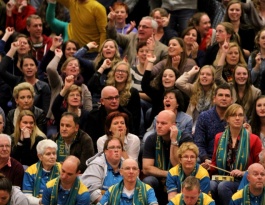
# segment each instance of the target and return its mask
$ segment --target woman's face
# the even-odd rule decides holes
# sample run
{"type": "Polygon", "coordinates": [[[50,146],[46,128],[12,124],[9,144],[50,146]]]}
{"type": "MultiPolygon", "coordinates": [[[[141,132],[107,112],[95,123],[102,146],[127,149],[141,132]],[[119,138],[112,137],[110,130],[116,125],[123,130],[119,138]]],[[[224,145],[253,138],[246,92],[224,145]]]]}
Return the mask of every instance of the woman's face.
{"type": "Polygon", "coordinates": [[[69,61],[65,68],[63,72],[65,72],[66,76],[72,75],[76,77],[80,72],[80,69],[79,64],[77,59],[76,59],[69,61]]]}
{"type": "Polygon", "coordinates": [[[176,56],[181,54],[182,51],[183,53],[183,49],[180,45],[178,41],[179,40],[173,39],[172,38],[169,42],[168,49],[168,55],[171,56],[176,56]]]}
{"type": "Polygon", "coordinates": [[[195,153],[191,150],[186,150],[182,155],[180,159],[180,163],[181,163],[182,167],[185,171],[185,169],[191,170],[194,169],[194,168],[196,164],[196,160],[197,158],[195,153]]]}
{"type": "Polygon", "coordinates": [[[31,49],[27,39],[24,37],[20,37],[16,40],[20,41],[21,45],[19,49],[17,51],[19,55],[23,55],[28,54],[28,53],[31,49]]]}
{"type": "Polygon", "coordinates": [[[239,85],[245,85],[247,83],[248,77],[248,73],[247,68],[242,67],[238,66],[235,70],[235,82],[239,85]]]}
{"type": "Polygon", "coordinates": [[[140,63],[144,64],[146,60],[146,56],[149,50],[147,46],[143,46],[143,47],[139,49],[137,55],[140,63]]]}
{"type": "Polygon", "coordinates": [[[256,105],[256,112],[259,117],[265,117],[265,98],[261,98],[257,100],[256,105]]]}
{"type": "Polygon", "coordinates": [[[203,15],[200,20],[200,22],[198,26],[197,27],[197,28],[200,33],[202,37],[205,37],[208,33],[211,27],[211,23],[210,19],[208,15],[203,15]]]}
{"type": "Polygon", "coordinates": [[[122,64],[120,65],[116,68],[114,75],[115,79],[116,84],[117,83],[126,83],[126,82],[128,78],[128,67],[126,65],[122,64]]]}
{"type": "Polygon", "coordinates": [[[193,43],[197,41],[197,31],[194,29],[192,29],[188,31],[185,35],[183,39],[186,44],[187,45],[191,45],[189,46],[193,45],[193,43]]]}
{"type": "Polygon", "coordinates": [[[34,77],[36,75],[37,71],[37,66],[36,66],[34,61],[32,59],[28,58],[27,58],[23,60],[22,71],[25,77],[34,77]]]}
{"type": "Polygon", "coordinates": [[[65,52],[64,50],[65,56],[66,58],[73,57],[74,54],[76,53],[77,49],[75,44],[71,42],[68,42],[65,48],[65,52]]]}
{"type": "Polygon", "coordinates": [[[157,12],[154,12],[153,16],[152,16],[157,23],[158,25],[158,27],[163,27],[162,17],[159,11],[155,11],[157,12]]]}
{"type": "Polygon", "coordinates": [[[221,43],[223,43],[226,39],[227,41],[229,37],[230,38],[231,35],[227,33],[227,32],[224,26],[222,25],[218,25],[216,28],[216,42],[221,43]]]}
{"type": "Polygon", "coordinates": [[[53,167],[55,165],[57,157],[56,149],[54,148],[47,147],[44,152],[43,154],[39,155],[38,155],[40,160],[42,163],[44,168],[48,167],[49,168],[53,167]]]}
{"type": "Polygon", "coordinates": [[[164,97],[163,103],[164,105],[164,109],[166,110],[170,110],[174,112],[176,111],[179,105],[177,101],[176,97],[174,93],[167,93],[164,97]]]}
{"type": "Polygon", "coordinates": [[[258,40],[258,43],[260,47],[261,48],[265,49],[265,30],[263,31],[262,31],[258,40]]]}
{"type": "Polygon", "coordinates": [[[102,49],[102,53],[104,57],[104,58],[113,59],[114,55],[115,57],[116,50],[115,43],[112,41],[107,41],[104,45],[102,49]]]}
{"type": "Polygon", "coordinates": [[[243,108],[239,108],[235,113],[230,115],[231,116],[228,116],[227,122],[230,128],[241,128],[243,124],[244,120],[244,113],[242,109],[243,108]]]}
{"type": "Polygon", "coordinates": [[[240,18],[242,13],[241,8],[241,4],[239,3],[235,3],[231,5],[230,6],[228,9],[228,16],[231,22],[236,22],[240,21],[240,18]]]}
{"type": "Polygon", "coordinates": [[[238,47],[234,46],[232,47],[228,50],[228,52],[226,56],[226,62],[230,65],[234,65],[238,64],[239,60],[239,54],[240,56],[239,52],[238,47]]]}
{"type": "Polygon", "coordinates": [[[70,92],[67,99],[67,103],[71,106],[75,107],[79,107],[81,104],[81,95],[79,91],[78,90],[74,90],[70,92]]]}
{"type": "Polygon", "coordinates": [[[110,127],[110,131],[114,134],[112,135],[118,137],[122,135],[123,136],[125,136],[127,130],[124,118],[121,116],[117,116],[119,117],[114,117],[112,121],[110,127]]]}
{"type": "Polygon", "coordinates": [[[10,197],[10,193],[8,193],[8,192],[4,190],[0,190],[0,205],[7,205],[9,201],[10,197]]]}
{"type": "Polygon", "coordinates": [[[18,97],[15,99],[16,103],[20,110],[24,110],[29,109],[33,106],[34,99],[32,93],[31,94],[30,90],[22,90],[18,93],[18,97]]]}
{"type": "Polygon", "coordinates": [[[34,126],[35,122],[34,124],[34,120],[32,116],[28,116],[26,115],[24,116],[23,116],[21,120],[19,125],[20,127],[20,129],[24,129],[25,128],[29,129],[30,133],[32,133],[34,126]]]}
{"type": "Polygon", "coordinates": [[[214,79],[214,77],[211,69],[207,67],[208,68],[205,68],[201,70],[199,75],[200,83],[203,86],[211,85],[213,83],[214,79]]]}
{"type": "Polygon", "coordinates": [[[165,89],[166,88],[170,88],[174,87],[174,86],[176,79],[175,72],[174,74],[173,70],[169,69],[166,69],[163,73],[162,79],[162,83],[165,89]]]}
{"type": "Polygon", "coordinates": [[[0,134],[3,133],[4,126],[4,122],[3,117],[4,116],[0,115],[0,134]]]}

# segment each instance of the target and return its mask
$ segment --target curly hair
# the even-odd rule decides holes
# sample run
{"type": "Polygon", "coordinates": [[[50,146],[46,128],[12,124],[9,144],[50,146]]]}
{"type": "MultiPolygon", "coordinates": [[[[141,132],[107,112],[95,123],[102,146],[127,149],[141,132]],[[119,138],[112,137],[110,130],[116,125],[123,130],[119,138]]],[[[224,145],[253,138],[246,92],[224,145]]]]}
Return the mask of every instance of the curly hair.
{"type": "Polygon", "coordinates": [[[131,94],[130,90],[132,86],[132,78],[130,70],[130,66],[127,62],[123,61],[119,61],[108,74],[108,78],[106,82],[106,85],[108,85],[116,87],[115,74],[117,68],[121,65],[125,65],[127,68],[127,80],[126,80],[124,89],[121,91],[119,91],[120,101],[120,105],[122,106],[126,106],[128,103],[131,96],[131,94]]]}
{"type": "Polygon", "coordinates": [[[195,157],[198,157],[199,151],[199,149],[195,143],[191,142],[186,142],[182,144],[177,151],[177,154],[178,158],[181,158],[184,152],[188,151],[189,150],[193,152],[195,152],[193,153],[197,156],[195,157]]]}
{"type": "Polygon", "coordinates": [[[37,136],[43,136],[41,137],[46,138],[46,135],[40,130],[36,124],[36,120],[34,114],[29,110],[22,110],[19,114],[17,118],[16,124],[15,126],[14,133],[13,133],[15,145],[17,145],[18,142],[21,135],[20,122],[21,124],[22,119],[24,116],[28,116],[32,117],[33,121],[34,121],[34,125],[33,130],[30,137],[31,141],[31,149],[34,144],[37,136]]]}
{"type": "Polygon", "coordinates": [[[103,51],[103,49],[106,43],[110,41],[113,42],[116,50],[114,55],[112,59],[110,59],[112,62],[112,66],[110,67],[112,67],[118,62],[122,60],[120,56],[119,49],[118,45],[115,40],[111,39],[106,39],[103,43],[99,49],[98,55],[97,56],[94,61],[95,69],[97,69],[100,63],[101,62],[105,60],[105,58],[102,51],[103,51]]]}
{"type": "Polygon", "coordinates": [[[192,91],[192,96],[191,94],[190,102],[192,105],[196,105],[202,94],[204,92],[203,87],[200,82],[200,78],[199,78],[201,71],[208,68],[210,69],[212,74],[213,80],[211,88],[208,92],[212,93],[211,94],[211,104],[213,104],[213,102],[216,86],[214,79],[215,79],[215,68],[213,66],[209,65],[205,65],[200,69],[199,74],[194,84],[192,91]]]}

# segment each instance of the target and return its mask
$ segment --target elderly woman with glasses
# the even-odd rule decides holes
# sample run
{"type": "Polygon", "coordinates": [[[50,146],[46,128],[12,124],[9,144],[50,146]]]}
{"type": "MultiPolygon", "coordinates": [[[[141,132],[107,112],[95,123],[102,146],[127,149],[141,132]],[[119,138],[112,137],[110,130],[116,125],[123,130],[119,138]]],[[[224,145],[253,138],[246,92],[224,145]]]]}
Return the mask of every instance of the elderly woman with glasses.
{"type": "Polygon", "coordinates": [[[169,170],[166,181],[166,185],[168,194],[168,200],[170,201],[176,194],[181,192],[181,186],[186,177],[191,176],[195,176],[200,182],[200,187],[201,191],[207,194],[210,190],[210,180],[209,175],[207,170],[197,163],[197,159],[199,151],[198,147],[193,143],[191,142],[186,142],[181,145],[178,150],[177,153],[178,158],[180,163],[178,164],[174,167],[169,170]]]}
{"type": "Polygon", "coordinates": [[[36,147],[38,155],[39,161],[36,163],[27,168],[24,175],[23,182],[23,186],[22,188],[23,192],[27,197],[30,202],[31,205],[36,205],[41,204],[41,200],[43,191],[47,182],[59,176],[60,175],[61,165],[59,162],[56,162],[57,156],[57,148],[58,150],[57,144],[53,141],[49,139],[46,139],[39,142],[36,147]]]}
{"type": "Polygon", "coordinates": [[[123,144],[124,149],[122,153],[122,157],[123,159],[132,158],[136,160],[138,159],[138,157],[140,149],[140,141],[138,137],[139,136],[129,133],[129,119],[127,114],[126,113],[122,113],[118,111],[114,111],[116,112],[112,112],[107,116],[105,124],[105,129],[106,135],[105,135],[101,137],[97,140],[97,146],[98,152],[102,152],[104,143],[107,139],[112,137],[116,137],[120,138],[123,144]]]}
{"type": "MultiPolygon", "coordinates": [[[[243,125],[245,118],[245,113],[243,107],[236,103],[229,106],[225,112],[224,117],[227,122],[228,126],[223,133],[218,133],[215,138],[214,147],[214,151],[212,159],[212,165],[227,171],[227,173],[219,169],[211,168],[211,174],[228,175],[234,177],[234,181],[225,181],[213,180],[210,182],[211,188],[211,193],[213,198],[217,204],[228,204],[232,196],[237,190],[240,182],[244,173],[251,164],[259,161],[259,154],[262,149],[262,144],[260,139],[257,135],[248,133],[250,132],[244,127],[248,127],[248,125],[243,125]]],[[[210,168],[209,164],[205,163],[201,165],[208,169],[210,168]]]]}
{"type": "Polygon", "coordinates": [[[109,187],[121,181],[122,177],[119,171],[121,167],[122,162],[123,144],[121,138],[112,137],[107,139],[104,144],[103,151],[99,153],[87,160],[86,165],[87,163],[87,168],[83,174],[80,178],[83,184],[85,184],[88,188],[90,193],[90,197],[91,203],[95,204],[101,200],[103,194],[107,191],[109,187]]]}

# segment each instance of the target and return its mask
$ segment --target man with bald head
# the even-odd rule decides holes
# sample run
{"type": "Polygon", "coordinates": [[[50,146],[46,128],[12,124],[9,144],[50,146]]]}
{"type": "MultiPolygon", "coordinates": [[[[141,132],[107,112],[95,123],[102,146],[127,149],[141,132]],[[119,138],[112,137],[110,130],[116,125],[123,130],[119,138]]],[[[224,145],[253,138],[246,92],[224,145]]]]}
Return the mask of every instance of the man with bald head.
{"type": "MultiPolygon", "coordinates": [[[[159,187],[164,187],[167,175],[170,168],[176,165],[178,161],[176,153],[178,149],[180,142],[192,141],[191,136],[181,136],[181,134],[178,130],[175,122],[176,120],[176,114],[169,110],[163,110],[157,115],[156,124],[156,133],[149,136],[146,140],[144,144],[143,157],[143,171],[146,176],[142,181],[150,185],[155,189],[156,193],[160,192],[159,191],[159,187]]],[[[164,204],[165,202],[159,200],[159,204],[164,204]]],[[[161,191],[160,194],[158,197],[161,196],[161,191]]]]}
{"type": "Polygon", "coordinates": [[[110,187],[108,190],[103,196],[98,205],[103,205],[107,204],[111,205],[116,203],[113,202],[115,201],[119,202],[119,204],[147,204],[158,205],[158,204],[154,191],[152,187],[140,181],[138,178],[140,171],[138,165],[138,163],[133,159],[127,159],[123,161],[122,166],[120,170],[120,174],[123,176],[123,180],[117,184],[110,187]]]}
{"type": "Polygon", "coordinates": [[[76,157],[72,155],[69,155],[62,164],[60,176],[48,182],[43,192],[42,200],[42,204],[46,205],[55,204],[68,204],[85,205],[89,205],[90,201],[90,195],[88,191],[86,186],[81,182],[79,178],[80,170],[79,168],[80,164],[80,160],[76,157]]]}
{"type": "MultiPolygon", "coordinates": [[[[89,135],[92,138],[95,150],[97,150],[97,146],[96,148],[98,138],[104,135],[105,135],[105,121],[108,114],[114,111],[118,111],[126,113],[130,119],[133,119],[131,113],[126,109],[120,106],[119,101],[119,93],[117,89],[115,87],[111,86],[107,86],[102,89],[101,93],[101,97],[100,101],[101,105],[99,109],[98,108],[94,109],[89,113],[87,121],[86,130],[85,130],[89,135]]],[[[133,125],[133,121],[129,120],[129,127],[130,133],[136,134],[133,125]]]]}
{"type": "Polygon", "coordinates": [[[234,194],[230,202],[230,205],[252,204],[257,204],[261,205],[265,204],[265,187],[264,189],[265,181],[265,171],[264,167],[260,164],[259,163],[255,163],[251,165],[250,165],[248,169],[248,174],[247,178],[249,182],[249,184],[245,186],[245,187],[234,194]]]}

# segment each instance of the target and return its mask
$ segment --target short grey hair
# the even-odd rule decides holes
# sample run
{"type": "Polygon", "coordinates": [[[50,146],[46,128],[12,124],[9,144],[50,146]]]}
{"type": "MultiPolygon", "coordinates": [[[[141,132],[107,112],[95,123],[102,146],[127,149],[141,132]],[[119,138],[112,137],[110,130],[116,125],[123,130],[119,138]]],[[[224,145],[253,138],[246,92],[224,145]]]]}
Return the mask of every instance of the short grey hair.
{"type": "Polygon", "coordinates": [[[56,151],[57,152],[58,147],[56,143],[53,140],[49,139],[43,139],[45,140],[41,140],[37,145],[36,150],[37,148],[37,153],[42,155],[43,154],[44,154],[46,149],[49,148],[54,148],[56,151]]]}
{"type": "Polygon", "coordinates": [[[9,139],[8,140],[10,145],[11,145],[11,141],[12,141],[10,136],[6,134],[0,134],[0,139],[3,138],[9,139]]]}
{"type": "Polygon", "coordinates": [[[157,22],[153,19],[154,18],[150,16],[146,16],[141,19],[142,20],[150,20],[151,21],[151,25],[153,29],[157,30],[158,26],[157,22]]]}

